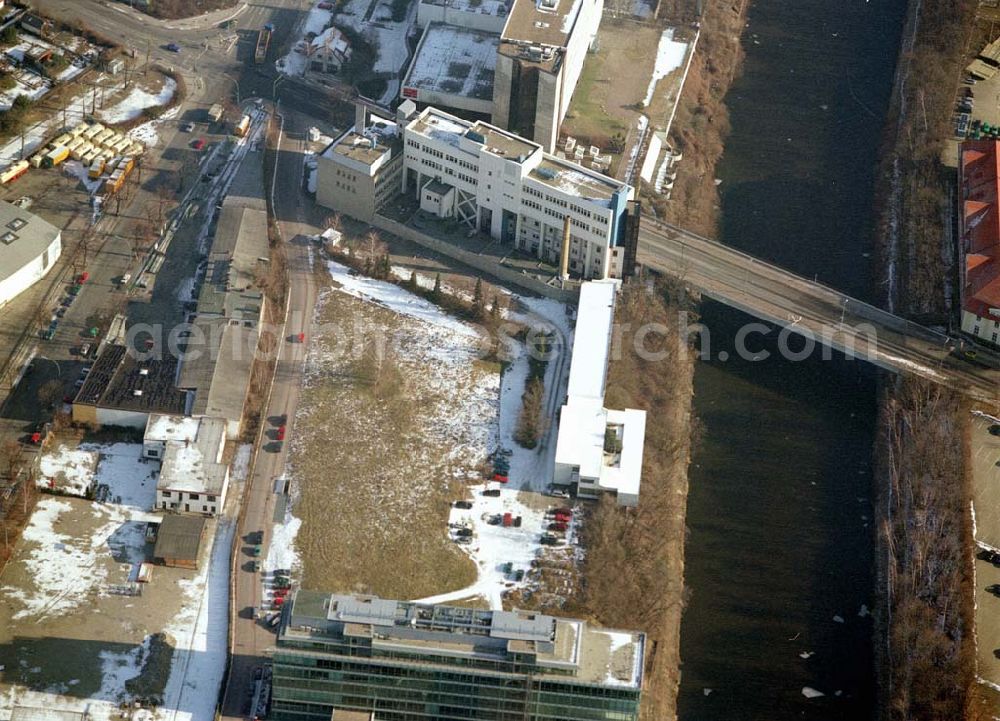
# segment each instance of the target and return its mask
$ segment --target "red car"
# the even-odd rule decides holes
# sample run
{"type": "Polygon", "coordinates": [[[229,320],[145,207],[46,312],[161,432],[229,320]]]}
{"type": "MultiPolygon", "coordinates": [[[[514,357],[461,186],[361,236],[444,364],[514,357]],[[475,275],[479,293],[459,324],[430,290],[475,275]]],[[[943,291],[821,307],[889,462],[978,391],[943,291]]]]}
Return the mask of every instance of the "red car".
{"type": "Polygon", "coordinates": [[[510,527],[513,522],[513,518],[512,513],[508,512],[503,514],[502,523],[503,527],[510,527]]]}
{"type": "Polygon", "coordinates": [[[550,510],[554,514],[559,514],[563,515],[572,516],[572,509],[565,507],[560,507],[550,510]]]}
{"type": "Polygon", "coordinates": [[[205,139],[199,138],[192,142],[192,148],[198,151],[202,150],[205,146],[205,139]]]}
{"type": "Polygon", "coordinates": [[[277,430],[277,437],[276,435],[277,440],[282,441],[285,439],[286,427],[285,425],[280,425],[277,430]]]}
{"type": "Polygon", "coordinates": [[[89,274],[88,272],[84,272],[78,276],[77,282],[78,284],[82,284],[86,282],[89,278],[89,274]]]}
{"type": "Polygon", "coordinates": [[[506,484],[509,480],[509,477],[506,475],[498,474],[494,474],[493,479],[495,481],[506,484]]]}

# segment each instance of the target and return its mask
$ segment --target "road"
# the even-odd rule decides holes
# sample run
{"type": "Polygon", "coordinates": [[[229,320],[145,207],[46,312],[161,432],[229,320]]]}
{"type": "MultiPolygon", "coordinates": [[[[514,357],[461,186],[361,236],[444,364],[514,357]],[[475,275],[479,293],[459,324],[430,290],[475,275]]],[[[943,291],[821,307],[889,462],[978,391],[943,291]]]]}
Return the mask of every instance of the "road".
{"type": "MultiPolygon", "coordinates": [[[[997,401],[1000,397],[1000,362],[992,353],[978,349],[974,363],[955,350],[958,342],[944,334],[905,320],[823,285],[751,257],[717,242],[700,237],[675,227],[644,219],[639,236],[638,260],[645,266],[679,278],[706,296],[842,351],[854,350],[854,356],[893,371],[913,373],[982,400],[997,401]]],[[[789,345],[798,350],[800,343],[789,345]]]]}
{"type": "MultiPolygon", "coordinates": [[[[265,549],[270,547],[273,514],[276,502],[275,481],[284,473],[287,443],[281,443],[278,452],[270,452],[276,427],[286,418],[287,438],[295,434],[294,417],[298,405],[308,339],[313,335],[310,327],[318,290],[313,265],[313,251],[308,237],[318,231],[323,212],[306,201],[301,189],[304,138],[311,119],[294,112],[284,113],[284,132],[281,139],[274,189],[274,206],[287,252],[289,287],[288,310],[271,395],[266,409],[264,434],[249,483],[246,489],[244,514],[238,533],[243,537],[252,532],[263,531],[265,549]],[[290,342],[289,338],[301,332],[306,334],[307,343],[290,342]]],[[[234,580],[236,617],[233,621],[233,649],[230,678],[223,702],[222,717],[235,719],[244,717],[250,706],[253,667],[265,663],[264,651],[274,644],[274,634],[247,615],[246,609],[262,606],[264,590],[259,575],[243,565],[251,557],[241,552],[241,563],[234,580]]]]}

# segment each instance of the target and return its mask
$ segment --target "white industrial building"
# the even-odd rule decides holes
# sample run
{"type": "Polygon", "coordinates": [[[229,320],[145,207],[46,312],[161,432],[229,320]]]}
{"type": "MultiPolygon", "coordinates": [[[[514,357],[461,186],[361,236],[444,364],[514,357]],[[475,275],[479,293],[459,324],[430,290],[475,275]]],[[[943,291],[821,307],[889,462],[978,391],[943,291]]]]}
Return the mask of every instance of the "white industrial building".
{"type": "Polygon", "coordinates": [[[197,418],[160,414],[151,414],[142,440],[144,458],[159,460],[161,465],[157,480],[155,508],[160,509],[184,513],[215,515],[222,510],[228,489],[229,469],[223,461],[227,424],[223,418],[197,418]]]}
{"type": "Polygon", "coordinates": [[[502,242],[551,263],[561,262],[567,221],[569,228],[566,270],[583,278],[620,277],[625,259],[624,237],[628,203],[635,193],[630,185],[544,152],[543,146],[481,121],[469,122],[429,106],[419,113],[405,103],[399,108],[404,137],[403,190],[419,197],[422,209],[441,217],[452,217],[502,242]]]}
{"type": "Polygon", "coordinates": [[[5,201],[0,201],[0,308],[46,275],[55,264],[62,251],[60,230],[37,216],[5,201]]]}
{"type": "Polygon", "coordinates": [[[614,307],[618,286],[616,281],[605,280],[584,283],[581,287],[566,402],[560,413],[553,481],[556,485],[574,489],[579,497],[594,498],[604,493],[613,493],[619,505],[633,507],[638,504],[642,469],[646,413],[637,409],[612,410],[604,407],[607,370],[613,336],[614,307]]]}

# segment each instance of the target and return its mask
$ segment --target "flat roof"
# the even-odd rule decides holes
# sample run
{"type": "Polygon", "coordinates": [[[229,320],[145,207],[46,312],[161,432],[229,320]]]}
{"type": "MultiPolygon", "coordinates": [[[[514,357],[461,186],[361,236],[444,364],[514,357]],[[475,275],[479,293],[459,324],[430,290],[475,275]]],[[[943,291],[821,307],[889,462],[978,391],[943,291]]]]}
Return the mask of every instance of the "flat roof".
{"type": "Polygon", "coordinates": [[[536,676],[551,676],[570,683],[575,682],[641,688],[645,635],[638,632],[591,628],[584,621],[525,611],[494,611],[452,606],[388,600],[370,596],[353,596],[298,590],[292,599],[291,612],[279,634],[279,646],[287,636],[295,639],[345,635],[371,639],[374,649],[406,648],[411,655],[406,662],[447,666],[435,657],[419,658],[422,651],[462,658],[505,660],[513,653],[534,654],[537,662],[524,672],[536,676]],[[573,676],[558,672],[573,671],[573,676]]]}
{"type": "Polygon", "coordinates": [[[493,33],[438,23],[430,23],[425,30],[419,47],[402,86],[431,92],[484,100],[492,99],[499,36],[493,33]]]}
{"type": "Polygon", "coordinates": [[[174,514],[167,514],[160,524],[157,533],[153,554],[154,558],[197,561],[207,519],[201,516],[197,516],[174,514]]]}
{"type": "MultiPolygon", "coordinates": [[[[536,45],[545,45],[563,48],[567,45],[569,36],[575,24],[584,0],[515,0],[502,36],[503,40],[520,41],[536,45]]],[[[517,52],[516,46],[507,46],[510,51],[517,52]]]]}
{"type": "Polygon", "coordinates": [[[193,440],[167,440],[156,489],[221,495],[225,487],[227,478],[227,466],[221,462],[226,435],[226,423],[225,419],[204,417],[197,420],[197,433],[193,440]]]}
{"type": "Polygon", "coordinates": [[[567,194],[602,203],[608,203],[616,192],[628,189],[628,185],[600,173],[551,155],[545,154],[541,162],[531,170],[528,177],[536,182],[567,194]]]}
{"type": "Polygon", "coordinates": [[[606,376],[613,330],[614,305],[618,282],[610,280],[584,282],[580,289],[567,394],[571,398],[586,398],[603,402],[606,376]]]}
{"type": "Polygon", "coordinates": [[[541,147],[540,145],[508,131],[499,128],[483,121],[477,121],[471,126],[470,131],[479,135],[484,139],[485,150],[494,154],[521,161],[541,147]]]}
{"type": "Polygon", "coordinates": [[[170,441],[193,442],[197,436],[200,419],[177,415],[159,414],[150,414],[144,435],[144,441],[154,441],[163,442],[170,441]]]}
{"type": "Polygon", "coordinates": [[[197,353],[188,352],[181,365],[178,387],[194,391],[194,400],[191,411],[192,415],[219,417],[231,421],[239,421],[242,416],[258,334],[257,328],[247,328],[240,324],[231,325],[226,318],[197,317],[193,323],[192,334],[205,340],[195,349],[197,353]]]}
{"type": "Polygon", "coordinates": [[[455,11],[494,16],[502,16],[508,13],[509,5],[511,4],[510,0],[421,0],[421,5],[430,5],[450,8],[455,11]]]}
{"type": "Polygon", "coordinates": [[[108,344],[95,361],[73,403],[125,410],[183,415],[186,403],[186,393],[175,386],[177,360],[172,356],[139,361],[134,353],[119,344],[108,344]]]}
{"type": "Polygon", "coordinates": [[[469,130],[471,123],[460,119],[431,106],[429,106],[415,118],[411,122],[407,127],[408,131],[416,132],[422,136],[452,145],[458,148],[461,137],[469,130]]]}
{"type": "Polygon", "coordinates": [[[221,209],[207,264],[206,274],[197,301],[197,312],[223,315],[229,318],[259,320],[263,307],[263,295],[256,283],[258,270],[269,262],[267,216],[265,211],[254,207],[236,205],[225,206],[221,209]]]}
{"type": "Polygon", "coordinates": [[[43,253],[61,234],[58,228],[37,216],[5,201],[0,201],[0,282],[4,281],[43,253]]]}

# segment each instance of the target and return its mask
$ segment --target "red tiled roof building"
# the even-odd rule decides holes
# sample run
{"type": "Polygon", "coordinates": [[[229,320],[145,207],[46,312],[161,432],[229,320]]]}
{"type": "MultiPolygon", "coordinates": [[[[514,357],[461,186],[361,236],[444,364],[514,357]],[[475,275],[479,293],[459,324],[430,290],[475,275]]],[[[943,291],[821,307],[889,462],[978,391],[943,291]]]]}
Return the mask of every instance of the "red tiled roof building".
{"type": "Polygon", "coordinates": [[[983,140],[963,142],[960,149],[959,185],[959,222],[961,259],[961,325],[963,331],[987,342],[997,344],[1000,333],[1000,206],[1000,142],[983,140]]]}

